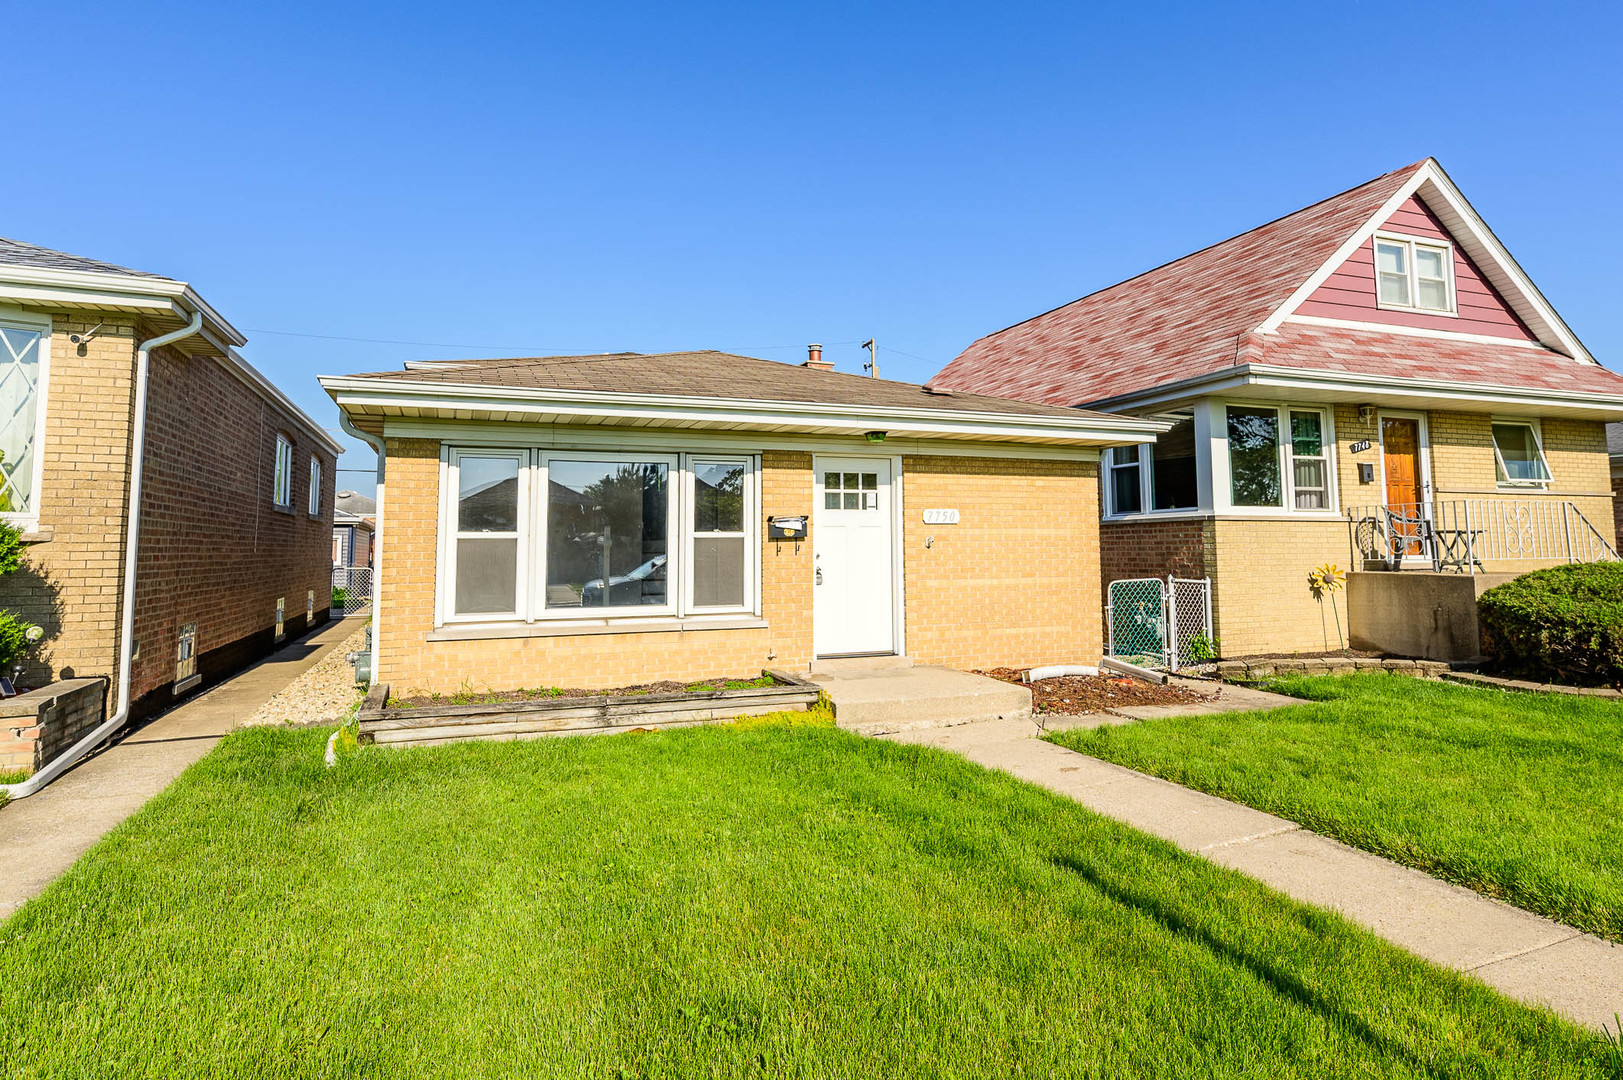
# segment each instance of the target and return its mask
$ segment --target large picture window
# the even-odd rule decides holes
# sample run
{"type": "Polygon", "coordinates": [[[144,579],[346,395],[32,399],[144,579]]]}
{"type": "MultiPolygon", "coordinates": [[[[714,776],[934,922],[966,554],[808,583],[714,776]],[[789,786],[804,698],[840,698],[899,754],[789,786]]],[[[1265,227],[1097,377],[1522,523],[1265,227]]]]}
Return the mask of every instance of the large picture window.
{"type": "Polygon", "coordinates": [[[457,448],[447,450],[441,592],[442,618],[453,621],[524,621],[639,617],[753,611],[756,599],[756,470],[754,457],[649,453],[635,454],[457,448]]]}
{"type": "Polygon", "coordinates": [[[1277,409],[1236,406],[1227,406],[1227,431],[1232,503],[1236,506],[1257,507],[1282,507],[1282,488],[1279,456],[1279,421],[1277,409]]]}
{"type": "Polygon", "coordinates": [[[547,462],[545,607],[550,608],[666,608],[670,599],[668,583],[670,503],[669,466],[667,462],[623,460],[573,460],[554,456],[547,462]]]}

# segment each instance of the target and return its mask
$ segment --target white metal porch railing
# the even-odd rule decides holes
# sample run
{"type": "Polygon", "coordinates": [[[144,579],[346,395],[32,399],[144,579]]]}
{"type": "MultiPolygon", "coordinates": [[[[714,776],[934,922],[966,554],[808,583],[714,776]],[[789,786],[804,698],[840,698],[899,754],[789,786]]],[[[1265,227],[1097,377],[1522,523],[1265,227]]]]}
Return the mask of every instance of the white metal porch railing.
{"type": "Polygon", "coordinates": [[[1377,561],[1392,569],[1414,564],[1464,573],[1484,572],[1489,564],[1584,562],[1614,561],[1620,558],[1610,538],[1596,527],[1572,501],[1559,499],[1490,499],[1484,498],[1348,507],[1351,561],[1355,567],[1377,561]]]}

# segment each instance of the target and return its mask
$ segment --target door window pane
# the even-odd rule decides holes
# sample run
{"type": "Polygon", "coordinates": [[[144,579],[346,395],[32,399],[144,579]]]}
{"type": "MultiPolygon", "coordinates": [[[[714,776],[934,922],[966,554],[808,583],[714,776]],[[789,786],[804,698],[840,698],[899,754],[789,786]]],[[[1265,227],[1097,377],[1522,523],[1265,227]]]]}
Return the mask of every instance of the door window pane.
{"type": "Polygon", "coordinates": [[[552,459],[548,465],[546,606],[550,608],[580,607],[599,608],[662,606],[668,602],[667,577],[668,466],[658,462],[601,462],[552,459]]]}
{"type": "Polygon", "coordinates": [[[506,614],[516,611],[516,592],[518,541],[516,537],[506,538],[465,537],[457,540],[455,609],[458,614],[506,614]]]}
{"type": "Polygon", "coordinates": [[[518,489],[519,461],[512,457],[483,457],[461,456],[459,463],[458,528],[460,532],[515,532],[518,527],[518,489]]]}
{"type": "Polygon", "coordinates": [[[1151,469],[1152,507],[1157,510],[1187,509],[1198,506],[1194,420],[1190,417],[1177,421],[1171,430],[1159,436],[1151,448],[1151,469]]]}
{"type": "Polygon", "coordinates": [[[1226,408],[1232,503],[1238,506],[1282,506],[1282,494],[1278,447],[1278,415],[1275,409],[1230,406],[1226,408]]]}
{"type": "Polygon", "coordinates": [[[27,512],[32,509],[37,399],[40,374],[40,343],[42,335],[39,331],[0,326],[0,512],[27,512]]]}

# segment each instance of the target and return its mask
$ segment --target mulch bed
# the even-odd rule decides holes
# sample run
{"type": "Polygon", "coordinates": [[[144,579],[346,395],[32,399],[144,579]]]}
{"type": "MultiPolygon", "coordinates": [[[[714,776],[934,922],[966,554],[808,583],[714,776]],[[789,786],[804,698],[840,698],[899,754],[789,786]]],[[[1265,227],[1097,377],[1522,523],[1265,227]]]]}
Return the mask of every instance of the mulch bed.
{"type": "Polygon", "coordinates": [[[1033,693],[1033,712],[1056,714],[1090,714],[1123,707],[1190,704],[1207,700],[1214,695],[1202,694],[1180,686],[1151,684],[1137,679],[1105,675],[1056,677],[1025,684],[1018,669],[998,668],[975,673],[1007,682],[1028,685],[1033,693]]]}
{"type": "Polygon", "coordinates": [[[718,678],[692,682],[664,681],[607,689],[562,688],[554,687],[505,691],[472,691],[450,694],[418,694],[389,699],[388,708],[415,708],[428,706],[500,703],[563,699],[707,692],[750,687],[776,686],[775,680],[743,680],[718,678]]]}

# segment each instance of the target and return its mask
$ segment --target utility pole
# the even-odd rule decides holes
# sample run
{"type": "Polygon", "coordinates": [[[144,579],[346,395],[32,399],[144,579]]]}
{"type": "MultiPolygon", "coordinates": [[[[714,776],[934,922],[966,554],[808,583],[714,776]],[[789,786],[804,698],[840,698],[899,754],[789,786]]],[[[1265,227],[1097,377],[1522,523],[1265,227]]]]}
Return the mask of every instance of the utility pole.
{"type": "Polygon", "coordinates": [[[875,339],[870,338],[859,346],[869,351],[870,359],[864,366],[864,370],[868,373],[869,377],[877,379],[879,375],[879,370],[877,364],[877,351],[875,339]]]}

